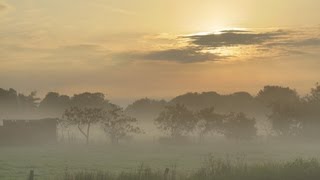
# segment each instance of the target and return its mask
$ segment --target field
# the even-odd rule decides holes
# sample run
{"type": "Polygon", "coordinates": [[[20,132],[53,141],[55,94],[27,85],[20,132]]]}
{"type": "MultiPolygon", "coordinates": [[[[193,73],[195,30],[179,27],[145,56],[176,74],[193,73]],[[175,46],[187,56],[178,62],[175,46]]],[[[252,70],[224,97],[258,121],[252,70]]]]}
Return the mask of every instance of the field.
{"type": "Polygon", "coordinates": [[[165,168],[174,169],[180,174],[190,175],[198,172],[205,164],[210,157],[234,164],[261,165],[271,163],[283,163],[293,161],[298,158],[308,159],[320,157],[320,147],[314,143],[299,143],[261,142],[218,142],[208,145],[200,144],[178,145],[162,145],[155,143],[140,143],[115,146],[103,145],[92,145],[88,146],[82,145],[61,145],[41,147],[0,147],[0,179],[25,179],[31,169],[35,171],[35,177],[37,180],[48,179],[55,179],[59,177],[63,177],[66,173],[72,173],[85,171],[90,172],[109,172],[113,174],[118,174],[121,172],[134,173],[142,166],[145,168],[150,168],[155,172],[163,173],[165,168]]]}

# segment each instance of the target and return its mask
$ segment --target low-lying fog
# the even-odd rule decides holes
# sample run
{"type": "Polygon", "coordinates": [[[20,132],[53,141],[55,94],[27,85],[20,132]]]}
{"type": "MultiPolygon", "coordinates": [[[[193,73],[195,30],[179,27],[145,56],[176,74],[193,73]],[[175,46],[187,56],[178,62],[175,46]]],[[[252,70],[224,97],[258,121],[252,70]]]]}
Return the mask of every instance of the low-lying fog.
{"type": "Polygon", "coordinates": [[[156,169],[175,168],[183,172],[191,172],[202,166],[208,156],[212,156],[234,162],[261,163],[290,160],[297,158],[318,158],[320,154],[319,132],[320,122],[320,86],[316,85],[307,96],[302,97],[293,89],[276,86],[266,86],[255,97],[243,91],[225,96],[214,92],[196,93],[189,93],[176,97],[169,101],[148,99],[140,99],[124,108],[116,105],[106,99],[102,93],[84,93],[75,95],[71,97],[52,92],[42,99],[37,99],[35,92],[28,95],[19,94],[13,89],[5,90],[0,88],[0,110],[1,114],[0,135],[0,177],[11,177],[17,179],[25,177],[29,170],[35,170],[39,177],[48,179],[57,174],[63,174],[66,170],[70,171],[85,170],[121,172],[133,170],[142,165],[156,169]]]}

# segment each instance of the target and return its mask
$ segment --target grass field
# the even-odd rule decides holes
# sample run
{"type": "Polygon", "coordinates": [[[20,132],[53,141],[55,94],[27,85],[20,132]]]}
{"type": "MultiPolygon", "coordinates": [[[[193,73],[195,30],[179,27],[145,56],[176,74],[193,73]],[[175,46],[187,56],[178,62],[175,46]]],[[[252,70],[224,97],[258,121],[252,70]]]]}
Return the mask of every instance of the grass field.
{"type": "Polygon", "coordinates": [[[253,164],[249,165],[245,163],[233,162],[226,160],[217,159],[213,156],[209,156],[205,164],[195,172],[189,173],[179,173],[174,169],[170,171],[169,169],[163,173],[160,171],[153,171],[152,169],[141,166],[136,172],[123,172],[116,174],[105,172],[95,172],[83,171],[72,173],[67,173],[63,176],[56,179],[67,180],[306,180],[318,180],[320,177],[320,165],[318,160],[314,159],[307,160],[301,159],[292,160],[292,161],[273,163],[253,164]]]}
{"type": "MultiPolygon", "coordinates": [[[[93,145],[89,146],[81,145],[63,145],[40,147],[0,147],[0,179],[19,179],[25,180],[30,170],[33,169],[37,180],[54,179],[58,177],[62,177],[66,172],[70,173],[83,172],[107,172],[113,174],[117,174],[124,172],[133,174],[137,172],[141,165],[145,168],[150,168],[154,172],[162,175],[165,168],[175,169],[178,174],[190,175],[195,174],[201,170],[205,165],[209,156],[228,162],[232,165],[242,163],[250,166],[255,165],[273,164],[272,167],[276,167],[278,163],[283,163],[293,161],[298,158],[308,159],[320,157],[320,146],[310,143],[290,143],[286,144],[282,143],[244,143],[231,142],[227,143],[217,143],[206,145],[193,144],[180,146],[167,146],[149,143],[128,144],[115,147],[107,145],[93,145]]],[[[275,172],[275,168],[271,170],[275,172]]]]}

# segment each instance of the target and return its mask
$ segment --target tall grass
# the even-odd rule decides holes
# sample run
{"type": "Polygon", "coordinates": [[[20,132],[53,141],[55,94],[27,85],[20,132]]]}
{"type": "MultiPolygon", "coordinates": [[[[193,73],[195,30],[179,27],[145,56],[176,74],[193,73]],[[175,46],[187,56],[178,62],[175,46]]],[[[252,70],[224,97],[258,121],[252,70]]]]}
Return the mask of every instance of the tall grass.
{"type": "Polygon", "coordinates": [[[118,174],[114,174],[107,172],[98,171],[94,172],[86,171],[73,172],[73,173],[66,171],[63,177],[61,178],[56,178],[59,180],[160,180],[167,179],[167,180],[171,179],[175,179],[175,174],[173,174],[173,170],[171,174],[163,174],[159,171],[153,171],[151,168],[145,167],[144,168],[143,163],[136,171],[132,172],[122,172],[118,174]]]}
{"type": "Polygon", "coordinates": [[[202,167],[193,172],[185,173],[176,173],[175,168],[163,171],[157,170],[155,171],[142,165],[136,171],[113,174],[106,172],[90,172],[86,171],[76,172],[66,172],[65,176],[57,179],[60,180],[320,180],[320,164],[318,160],[314,159],[298,159],[288,162],[253,164],[248,164],[241,160],[218,159],[210,155],[204,163],[202,167]]]}

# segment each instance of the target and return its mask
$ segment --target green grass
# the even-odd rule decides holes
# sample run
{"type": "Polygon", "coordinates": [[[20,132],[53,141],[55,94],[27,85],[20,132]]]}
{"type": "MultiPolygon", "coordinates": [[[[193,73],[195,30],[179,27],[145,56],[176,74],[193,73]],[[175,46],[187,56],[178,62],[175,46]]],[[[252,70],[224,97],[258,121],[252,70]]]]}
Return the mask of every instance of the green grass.
{"type": "MultiPolygon", "coordinates": [[[[270,171],[273,175],[280,168],[276,168],[280,164],[291,161],[299,157],[305,159],[316,158],[320,158],[320,146],[313,143],[309,144],[259,143],[239,143],[231,142],[229,143],[215,143],[208,145],[204,145],[194,144],[182,146],[163,146],[158,144],[146,143],[121,145],[117,147],[113,147],[108,145],[93,145],[88,147],[84,145],[65,145],[42,147],[0,147],[0,180],[25,180],[28,174],[31,169],[35,171],[36,180],[54,180],[58,177],[61,178],[67,172],[73,175],[78,172],[85,172],[93,174],[107,172],[107,175],[115,178],[119,176],[131,176],[137,173],[141,164],[150,171],[149,175],[153,175],[153,180],[157,176],[162,177],[165,168],[176,169],[176,176],[191,177],[207,167],[209,153],[215,158],[215,162],[219,161],[230,162],[234,171],[244,162],[248,166],[254,165],[252,169],[257,168],[257,171],[266,172],[270,171]]],[[[208,170],[204,171],[208,174],[208,170]]]]}
{"type": "Polygon", "coordinates": [[[236,163],[226,160],[216,159],[212,156],[210,156],[203,167],[202,167],[195,172],[188,174],[178,174],[175,169],[170,170],[167,174],[152,170],[152,169],[141,166],[136,172],[122,172],[118,174],[113,174],[106,172],[93,172],[83,171],[71,173],[67,173],[62,177],[56,179],[67,180],[165,180],[236,180],[320,180],[320,165],[318,160],[312,159],[309,160],[299,159],[282,163],[254,164],[249,165],[244,162],[240,163],[236,163]]]}

